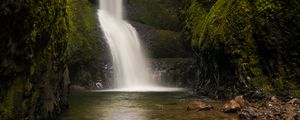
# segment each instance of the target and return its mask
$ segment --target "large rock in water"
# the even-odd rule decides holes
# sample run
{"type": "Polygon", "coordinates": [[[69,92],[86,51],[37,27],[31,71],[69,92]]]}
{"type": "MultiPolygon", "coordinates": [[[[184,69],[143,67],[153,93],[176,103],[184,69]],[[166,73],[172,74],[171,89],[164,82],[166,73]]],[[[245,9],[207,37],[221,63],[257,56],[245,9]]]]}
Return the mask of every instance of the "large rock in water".
{"type": "Polygon", "coordinates": [[[237,96],[233,99],[242,107],[244,107],[248,106],[249,102],[248,104],[248,100],[247,102],[243,97],[244,96],[237,96]]]}
{"type": "Polygon", "coordinates": [[[243,108],[244,107],[248,106],[249,103],[245,100],[244,101],[243,96],[237,96],[232,100],[231,100],[228,102],[224,104],[223,108],[222,108],[224,112],[237,112],[243,108]]]}
{"type": "Polygon", "coordinates": [[[1,0],[0,5],[0,80],[0,120],[13,120],[28,119],[32,120],[39,119],[48,119],[56,117],[68,104],[67,100],[69,92],[68,89],[70,83],[68,67],[63,57],[66,46],[66,35],[69,23],[67,10],[67,0],[51,1],[53,0],[43,1],[21,0],[14,1],[8,0],[1,0]]]}
{"type": "Polygon", "coordinates": [[[300,51],[298,46],[300,45],[300,5],[298,0],[291,0],[287,1],[277,0],[217,0],[207,14],[201,1],[192,0],[186,12],[186,26],[191,34],[195,50],[198,56],[199,73],[200,79],[198,85],[195,89],[199,92],[207,92],[216,93],[218,96],[230,98],[240,93],[246,93],[252,91],[248,89],[261,89],[265,92],[270,92],[285,95],[289,94],[299,96],[300,62],[300,51]],[[210,89],[212,88],[225,88],[223,89],[210,89]]]}
{"type": "Polygon", "coordinates": [[[223,111],[225,112],[229,112],[227,113],[232,112],[236,112],[240,110],[241,109],[241,105],[236,101],[235,100],[231,100],[223,106],[223,111]]]}
{"type": "Polygon", "coordinates": [[[204,102],[200,101],[194,101],[190,103],[189,104],[187,108],[187,111],[198,111],[209,110],[213,108],[212,106],[204,102]]]}

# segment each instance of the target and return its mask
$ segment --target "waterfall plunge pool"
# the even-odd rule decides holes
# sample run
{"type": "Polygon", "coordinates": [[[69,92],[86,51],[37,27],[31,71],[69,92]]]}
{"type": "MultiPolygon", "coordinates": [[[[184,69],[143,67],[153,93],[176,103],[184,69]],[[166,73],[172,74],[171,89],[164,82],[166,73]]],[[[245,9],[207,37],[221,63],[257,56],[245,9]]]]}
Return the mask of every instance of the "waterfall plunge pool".
{"type": "MultiPolygon", "coordinates": [[[[69,109],[64,112],[60,117],[60,120],[234,120],[239,118],[236,114],[230,114],[221,112],[216,110],[195,112],[187,112],[186,108],[189,102],[197,99],[198,98],[188,97],[188,93],[184,92],[120,92],[114,91],[106,92],[84,91],[86,92],[71,92],[70,99],[70,104],[69,109]]],[[[218,108],[222,106],[225,103],[221,101],[206,100],[202,100],[218,108]]]]}

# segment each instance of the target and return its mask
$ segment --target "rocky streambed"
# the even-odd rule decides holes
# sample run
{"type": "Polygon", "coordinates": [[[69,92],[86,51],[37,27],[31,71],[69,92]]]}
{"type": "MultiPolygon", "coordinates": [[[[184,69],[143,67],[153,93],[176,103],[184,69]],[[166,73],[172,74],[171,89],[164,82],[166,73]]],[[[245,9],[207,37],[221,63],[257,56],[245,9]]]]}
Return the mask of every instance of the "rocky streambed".
{"type": "Polygon", "coordinates": [[[235,98],[225,103],[222,107],[210,105],[211,104],[201,101],[194,101],[188,104],[187,111],[197,111],[195,112],[203,111],[216,110],[221,111],[225,113],[233,113],[238,114],[238,118],[242,120],[299,120],[300,118],[300,101],[298,98],[294,98],[281,100],[279,97],[275,96],[262,100],[261,100],[254,102],[255,101],[250,102],[244,99],[243,96],[236,96],[235,98]]]}
{"type": "Polygon", "coordinates": [[[104,120],[154,120],[218,120],[290,120],[298,120],[300,115],[299,110],[300,101],[296,98],[284,99],[274,96],[259,101],[247,100],[242,96],[238,96],[231,100],[213,100],[203,97],[189,95],[187,92],[117,92],[85,91],[77,92],[72,92],[70,98],[70,108],[60,116],[60,120],[80,120],[84,119],[93,120],[99,119],[104,120]]]}

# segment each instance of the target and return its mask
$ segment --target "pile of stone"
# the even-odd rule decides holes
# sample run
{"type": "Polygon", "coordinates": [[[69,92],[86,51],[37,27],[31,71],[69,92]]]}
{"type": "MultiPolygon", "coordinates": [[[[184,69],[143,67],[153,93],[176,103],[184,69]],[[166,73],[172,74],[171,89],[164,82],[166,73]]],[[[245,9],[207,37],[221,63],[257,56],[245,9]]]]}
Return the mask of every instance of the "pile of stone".
{"type": "MultiPolygon", "coordinates": [[[[272,97],[267,100],[258,102],[255,102],[251,103],[244,99],[243,96],[236,96],[235,98],[225,103],[222,108],[218,109],[221,111],[227,113],[236,113],[238,114],[240,119],[243,120],[253,120],[257,119],[262,120],[300,120],[300,101],[298,98],[294,98],[290,100],[286,101],[284,101],[279,98],[275,96],[272,97]]],[[[187,108],[187,111],[196,111],[209,110],[213,109],[213,106],[201,101],[194,101],[189,104],[187,108]]]]}
{"type": "Polygon", "coordinates": [[[300,120],[300,101],[298,98],[294,98],[290,100],[285,102],[279,99],[278,97],[274,96],[272,97],[266,101],[263,101],[259,103],[252,103],[244,107],[240,110],[238,112],[239,116],[241,119],[250,120],[256,119],[275,120],[300,120]]]}

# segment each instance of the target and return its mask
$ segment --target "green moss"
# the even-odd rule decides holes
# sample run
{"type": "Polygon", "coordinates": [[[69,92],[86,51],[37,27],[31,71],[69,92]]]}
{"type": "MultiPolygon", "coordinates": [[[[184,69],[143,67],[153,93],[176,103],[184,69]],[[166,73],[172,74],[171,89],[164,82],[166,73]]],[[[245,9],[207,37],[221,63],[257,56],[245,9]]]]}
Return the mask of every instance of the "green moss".
{"type": "MultiPolygon", "coordinates": [[[[208,13],[210,4],[209,5],[205,4],[204,5],[204,1],[199,3],[197,0],[193,0],[189,1],[184,1],[190,3],[184,3],[189,5],[185,6],[180,12],[180,13],[184,18],[184,28],[186,31],[190,31],[192,36],[192,44],[193,46],[197,46],[198,44],[198,39],[203,31],[202,31],[204,24],[205,19],[208,13]]],[[[211,3],[213,3],[212,1],[211,3]]]]}
{"type": "MultiPolygon", "coordinates": [[[[97,75],[98,68],[94,65],[100,63],[100,54],[103,49],[99,39],[101,39],[100,36],[101,32],[98,27],[98,21],[96,11],[97,13],[97,5],[89,1],[91,0],[75,0],[70,3],[71,7],[71,25],[69,33],[69,37],[67,50],[65,54],[68,62],[68,67],[72,82],[80,85],[82,81],[86,81],[88,79],[95,79],[97,75]],[[87,78],[81,74],[82,71],[87,72],[93,76],[87,78]]],[[[65,75],[65,80],[68,79],[65,75]]],[[[67,80],[66,83],[71,82],[67,80]]]]}
{"type": "Polygon", "coordinates": [[[30,82],[26,82],[28,83],[25,83],[24,87],[25,91],[29,91],[32,90],[33,86],[34,85],[30,82]]]}
{"type": "Polygon", "coordinates": [[[40,95],[40,92],[39,91],[35,91],[34,93],[33,91],[31,98],[31,102],[32,104],[36,104],[38,99],[40,95]]]}
{"type": "Polygon", "coordinates": [[[22,109],[23,111],[27,111],[30,106],[29,107],[30,104],[28,99],[27,99],[23,101],[22,104],[22,109]]]}
{"type": "MultiPolygon", "coordinates": [[[[5,61],[4,64],[0,63],[0,76],[1,80],[0,91],[1,91],[0,96],[0,119],[23,119],[28,116],[31,116],[30,119],[37,119],[37,111],[33,110],[39,104],[43,104],[44,101],[36,98],[35,102],[29,102],[32,96],[31,92],[41,92],[45,97],[45,94],[38,88],[46,86],[55,86],[57,93],[62,92],[59,87],[63,69],[61,68],[61,64],[65,64],[64,52],[66,48],[68,25],[69,27],[69,16],[67,12],[68,0],[48,1],[32,1],[30,0],[14,1],[5,0],[0,2],[0,27],[1,25],[0,34],[0,61],[5,61]],[[44,84],[46,81],[51,81],[51,84],[44,84]],[[51,73],[52,76],[48,75],[51,73]]],[[[59,107],[63,106],[61,103],[56,106],[59,107]]],[[[53,113],[57,111],[49,111],[49,113],[53,113]]],[[[63,96],[56,96],[57,98],[61,98],[63,96]]],[[[53,99],[51,100],[55,101],[58,99],[53,99]]]]}
{"type": "MultiPolygon", "coordinates": [[[[200,56],[200,60],[208,65],[203,66],[205,70],[219,71],[221,76],[221,80],[215,80],[221,83],[227,81],[234,83],[230,86],[241,86],[240,82],[247,86],[253,86],[258,89],[261,88],[266,92],[279,93],[278,91],[287,91],[291,89],[286,83],[292,82],[298,86],[300,85],[299,83],[295,83],[299,78],[299,68],[295,67],[300,63],[294,60],[299,56],[299,52],[295,46],[299,46],[299,27],[300,17],[296,11],[299,10],[299,4],[294,0],[288,2],[284,2],[277,0],[256,0],[252,1],[244,0],[235,1],[217,0],[204,19],[200,17],[197,18],[197,13],[203,13],[204,7],[199,6],[195,7],[198,3],[194,0],[184,11],[191,14],[187,14],[186,23],[187,30],[192,34],[192,44],[199,49],[198,53],[200,56]],[[209,65],[215,65],[216,63],[218,67],[216,70],[209,65]],[[197,12],[197,8],[203,9],[197,12]],[[229,69],[231,72],[227,73],[229,69]],[[193,11],[196,11],[193,15],[193,11]],[[224,61],[219,61],[221,59],[224,61]]],[[[214,78],[202,78],[205,79],[216,79],[214,78]]]]}
{"type": "Polygon", "coordinates": [[[252,85],[256,88],[262,89],[264,92],[270,93],[274,93],[275,91],[274,85],[273,87],[270,81],[269,82],[267,77],[257,77],[250,81],[250,85],[252,85]]]}
{"type": "Polygon", "coordinates": [[[298,97],[300,97],[300,90],[295,90],[295,91],[294,95],[298,97]]]}
{"type": "Polygon", "coordinates": [[[11,119],[13,114],[14,106],[14,97],[15,93],[14,89],[12,89],[10,88],[7,93],[7,97],[6,95],[4,102],[5,100],[3,107],[4,109],[2,110],[3,116],[1,116],[1,118],[6,119],[11,119]]]}
{"type": "Polygon", "coordinates": [[[180,30],[178,13],[179,9],[178,10],[180,0],[162,0],[164,1],[158,0],[131,0],[127,3],[129,7],[130,6],[133,6],[128,8],[130,11],[128,11],[128,15],[127,16],[129,20],[141,23],[148,25],[153,26],[158,29],[164,29],[178,31],[180,30]],[[133,9],[131,10],[131,8],[135,8],[133,9]]]}
{"type": "Polygon", "coordinates": [[[13,119],[13,115],[16,113],[14,113],[15,111],[14,107],[18,105],[15,104],[15,98],[16,100],[15,96],[22,93],[23,91],[23,85],[24,81],[23,78],[19,77],[17,77],[15,81],[12,83],[11,84],[9,88],[7,89],[7,93],[3,102],[3,104],[2,102],[0,106],[1,110],[0,108],[1,117],[0,118],[5,119],[13,119]]]}
{"type": "Polygon", "coordinates": [[[35,64],[33,64],[30,69],[30,74],[33,75],[34,75],[35,71],[35,66],[36,68],[35,64]]]}
{"type": "Polygon", "coordinates": [[[157,58],[163,58],[163,57],[167,58],[176,57],[180,57],[185,55],[184,47],[180,35],[181,37],[181,33],[172,31],[164,30],[156,30],[157,37],[153,39],[153,46],[155,49],[151,51],[150,50],[152,57],[157,58]]]}

